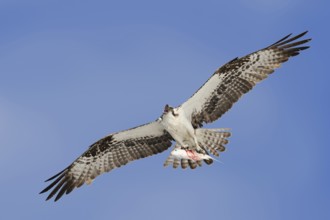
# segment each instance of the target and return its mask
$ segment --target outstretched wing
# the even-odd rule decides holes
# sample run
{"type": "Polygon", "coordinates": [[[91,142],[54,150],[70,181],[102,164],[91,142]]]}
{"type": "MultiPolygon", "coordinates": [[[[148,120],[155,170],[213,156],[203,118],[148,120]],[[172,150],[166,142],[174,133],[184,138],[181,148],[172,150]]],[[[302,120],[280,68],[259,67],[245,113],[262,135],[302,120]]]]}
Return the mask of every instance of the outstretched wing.
{"type": "Polygon", "coordinates": [[[231,108],[234,103],[244,94],[251,90],[256,84],[264,79],[283,63],[287,61],[290,57],[298,55],[300,51],[309,48],[308,46],[301,46],[312,39],[308,39],[296,41],[307,33],[305,32],[290,38],[291,34],[287,36],[275,43],[265,48],[250,54],[241,58],[236,58],[218,69],[206,83],[189,99],[181,105],[187,116],[191,118],[191,122],[195,128],[203,126],[203,123],[209,123],[214,121],[220,117],[231,108]]]}
{"type": "Polygon", "coordinates": [[[88,150],[84,153],[65,169],[49,179],[45,181],[53,180],[53,182],[40,193],[44,193],[52,189],[47,199],[48,200],[56,194],[55,202],[56,201],[61,198],[64,193],[68,195],[72,190],[81,186],[85,183],[89,184],[99,175],[138,159],[153,155],[164,151],[171,146],[172,137],[162,128],[158,121],[156,121],[151,123],[127,130],[109,135],[101,139],[90,146],[88,150]]]}

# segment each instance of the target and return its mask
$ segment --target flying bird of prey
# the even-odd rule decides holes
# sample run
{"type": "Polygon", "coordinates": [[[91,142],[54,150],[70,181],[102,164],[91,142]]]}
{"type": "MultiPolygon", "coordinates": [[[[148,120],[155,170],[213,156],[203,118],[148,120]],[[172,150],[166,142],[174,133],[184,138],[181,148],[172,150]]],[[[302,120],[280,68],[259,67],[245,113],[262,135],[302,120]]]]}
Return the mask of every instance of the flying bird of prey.
{"type": "Polygon", "coordinates": [[[164,151],[171,147],[174,140],[176,144],[165,162],[164,166],[173,165],[174,169],[180,166],[184,169],[189,166],[192,170],[202,165],[203,160],[206,164],[210,164],[214,161],[210,154],[217,156],[224,151],[230,135],[229,129],[206,129],[201,127],[205,124],[215,121],[231,108],[234,103],[244,94],[251,90],[256,84],[264,79],[283,63],[291,57],[298,55],[300,51],[305,50],[309,46],[301,46],[312,39],[299,39],[308,32],[304,32],[294,37],[288,36],[265,48],[240,58],[236,58],[219,68],[186,102],[176,108],[166,105],[162,114],[157,120],[128,130],[110,134],[94,143],[79,157],[69,166],[48,180],[53,182],[40,193],[44,193],[51,190],[47,200],[56,195],[55,202],[65,194],[68,194],[85,183],[89,184],[100,174],[122,166],[134,160],[150,156],[164,151]]]}

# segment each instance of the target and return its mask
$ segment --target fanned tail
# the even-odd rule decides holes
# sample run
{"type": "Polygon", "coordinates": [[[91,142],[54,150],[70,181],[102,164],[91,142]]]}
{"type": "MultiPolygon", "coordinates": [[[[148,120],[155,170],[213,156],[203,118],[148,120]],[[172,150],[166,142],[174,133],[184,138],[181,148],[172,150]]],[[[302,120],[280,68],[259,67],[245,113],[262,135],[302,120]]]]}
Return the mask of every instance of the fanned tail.
{"type": "Polygon", "coordinates": [[[228,129],[203,129],[199,128],[201,129],[196,129],[196,134],[199,144],[201,148],[200,150],[189,150],[185,149],[178,145],[176,145],[174,149],[170,154],[164,164],[165,168],[173,163],[173,168],[176,168],[180,166],[185,170],[188,166],[192,169],[194,169],[198,166],[202,166],[202,161],[209,165],[212,164],[214,159],[210,156],[208,152],[216,156],[219,156],[219,153],[225,151],[225,146],[228,142],[227,138],[231,135],[228,129]]]}
{"type": "MultiPolygon", "coordinates": [[[[177,169],[180,165],[182,169],[186,169],[188,166],[192,169],[194,169],[198,166],[202,166],[202,161],[200,160],[196,160],[196,161],[192,159],[182,158],[176,156],[171,153],[170,155],[165,162],[164,165],[166,167],[172,164],[173,164],[173,168],[177,169]]],[[[184,151],[183,149],[182,151],[184,151]]]]}
{"type": "Polygon", "coordinates": [[[228,128],[207,129],[198,128],[196,131],[197,138],[200,146],[205,148],[207,150],[212,154],[218,157],[220,153],[225,151],[225,145],[229,142],[228,139],[231,135],[228,128]]]}

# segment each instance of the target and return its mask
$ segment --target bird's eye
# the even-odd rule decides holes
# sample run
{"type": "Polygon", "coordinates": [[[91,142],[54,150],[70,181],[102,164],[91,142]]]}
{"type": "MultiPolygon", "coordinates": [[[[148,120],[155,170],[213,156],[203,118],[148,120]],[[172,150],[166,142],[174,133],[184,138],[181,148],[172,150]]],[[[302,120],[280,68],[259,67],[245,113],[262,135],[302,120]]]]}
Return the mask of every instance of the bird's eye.
{"type": "Polygon", "coordinates": [[[175,117],[179,115],[177,114],[175,114],[173,110],[171,112],[174,117],[175,115],[175,117]]]}

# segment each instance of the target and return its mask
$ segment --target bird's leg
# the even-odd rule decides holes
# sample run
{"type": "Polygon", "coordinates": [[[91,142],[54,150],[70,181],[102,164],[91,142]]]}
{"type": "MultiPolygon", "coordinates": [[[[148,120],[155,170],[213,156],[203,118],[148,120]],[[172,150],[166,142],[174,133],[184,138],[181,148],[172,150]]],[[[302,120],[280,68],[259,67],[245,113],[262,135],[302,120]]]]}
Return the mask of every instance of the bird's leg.
{"type": "Polygon", "coordinates": [[[196,130],[194,130],[194,136],[193,137],[197,151],[199,151],[201,147],[199,146],[199,142],[198,142],[196,134],[196,130]]]}

